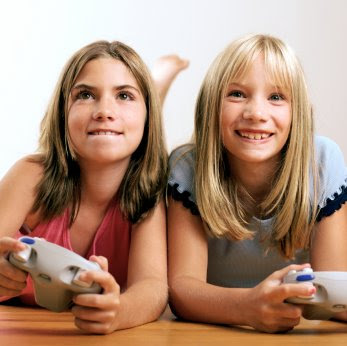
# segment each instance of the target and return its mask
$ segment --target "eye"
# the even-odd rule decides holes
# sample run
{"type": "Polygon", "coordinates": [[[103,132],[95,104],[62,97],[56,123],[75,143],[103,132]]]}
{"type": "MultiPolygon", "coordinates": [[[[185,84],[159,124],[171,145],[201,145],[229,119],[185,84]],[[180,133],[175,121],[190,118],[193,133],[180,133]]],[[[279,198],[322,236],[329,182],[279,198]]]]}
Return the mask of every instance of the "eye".
{"type": "Polygon", "coordinates": [[[280,101],[284,100],[284,96],[278,93],[275,93],[271,95],[269,99],[275,101],[280,101]]]}
{"type": "Polygon", "coordinates": [[[121,92],[116,96],[121,100],[126,101],[128,101],[133,100],[134,98],[132,94],[128,92],[123,92],[125,91],[121,92]]]}
{"type": "Polygon", "coordinates": [[[77,95],[77,99],[87,100],[93,98],[93,96],[89,91],[83,90],[84,91],[80,91],[77,95]]]}
{"type": "Polygon", "coordinates": [[[228,93],[228,97],[241,98],[245,97],[244,93],[238,90],[234,90],[228,93]]]}

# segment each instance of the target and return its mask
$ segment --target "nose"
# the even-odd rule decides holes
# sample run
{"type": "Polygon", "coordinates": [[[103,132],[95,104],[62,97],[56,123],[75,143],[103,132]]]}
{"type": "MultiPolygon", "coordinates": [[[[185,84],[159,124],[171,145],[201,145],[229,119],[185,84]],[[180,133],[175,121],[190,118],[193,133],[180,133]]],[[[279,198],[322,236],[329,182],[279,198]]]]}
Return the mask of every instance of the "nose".
{"type": "Polygon", "coordinates": [[[95,108],[93,116],[93,119],[100,121],[108,119],[109,120],[114,120],[116,117],[116,105],[112,97],[101,97],[95,104],[95,108]]]}
{"type": "Polygon", "coordinates": [[[268,120],[268,113],[266,105],[266,100],[262,100],[261,98],[252,98],[247,104],[245,108],[243,113],[243,117],[245,120],[260,121],[264,121],[268,120]]]}

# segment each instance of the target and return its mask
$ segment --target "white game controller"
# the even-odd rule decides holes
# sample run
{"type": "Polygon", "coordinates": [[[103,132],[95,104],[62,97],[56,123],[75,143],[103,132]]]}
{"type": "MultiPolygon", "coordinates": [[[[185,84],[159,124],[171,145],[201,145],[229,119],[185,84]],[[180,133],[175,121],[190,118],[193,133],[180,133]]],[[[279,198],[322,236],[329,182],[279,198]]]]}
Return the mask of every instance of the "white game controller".
{"type": "Polygon", "coordinates": [[[347,284],[347,272],[319,271],[315,272],[310,268],[306,268],[301,271],[296,272],[295,270],[289,272],[282,282],[287,283],[303,283],[314,286],[316,288],[316,292],[312,296],[304,297],[293,297],[286,300],[288,302],[296,304],[304,304],[303,316],[307,319],[314,319],[325,320],[331,318],[336,313],[347,310],[347,294],[346,290],[347,284]]]}
{"type": "Polygon", "coordinates": [[[18,239],[26,245],[26,249],[16,253],[10,253],[9,260],[13,265],[31,274],[34,285],[35,293],[35,299],[37,304],[48,309],[56,312],[60,312],[69,309],[72,304],[72,298],[74,294],[89,293],[100,293],[101,289],[100,285],[96,283],[89,283],[79,280],[79,275],[83,272],[89,270],[102,270],[97,263],[89,261],[77,254],[63,247],[36,237],[34,238],[25,236],[18,239]]]}

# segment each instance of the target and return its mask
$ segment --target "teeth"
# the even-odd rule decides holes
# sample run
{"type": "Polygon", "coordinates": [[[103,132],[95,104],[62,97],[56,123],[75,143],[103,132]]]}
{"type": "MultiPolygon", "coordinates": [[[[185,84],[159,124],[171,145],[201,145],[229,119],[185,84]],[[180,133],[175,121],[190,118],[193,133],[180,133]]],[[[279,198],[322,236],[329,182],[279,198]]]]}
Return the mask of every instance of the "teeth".
{"type": "Polygon", "coordinates": [[[239,132],[242,137],[254,140],[254,139],[257,140],[264,139],[270,137],[270,134],[268,133],[259,133],[247,132],[239,131],[239,132]]]}
{"type": "Polygon", "coordinates": [[[90,134],[95,135],[116,135],[116,133],[111,131],[95,131],[97,132],[93,132],[90,134]]]}

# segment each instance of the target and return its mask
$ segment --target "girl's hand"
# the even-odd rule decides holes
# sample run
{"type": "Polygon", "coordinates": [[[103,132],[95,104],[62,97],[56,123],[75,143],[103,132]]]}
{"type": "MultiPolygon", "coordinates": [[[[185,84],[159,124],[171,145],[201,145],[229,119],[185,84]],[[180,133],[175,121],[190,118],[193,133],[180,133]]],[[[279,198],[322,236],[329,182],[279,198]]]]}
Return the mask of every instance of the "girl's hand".
{"type": "Polygon", "coordinates": [[[25,249],[25,245],[19,241],[15,239],[8,237],[0,238],[0,296],[4,296],[13,297],[19,295],[26,286],[27,273],[17,268],[10,263],[7,259],[9,252],[17,252],[21,251],[25,249]]]}
{"type": "Polygon", "coordinates": [[[100,294],[80,294],[75,296],[73,300],[76,305],[70,310],[75,317],[75,325],[81,329],[91,333],[102,334],[107,334],[112,332],[117,329],[117,317],[120,305],[120,288],[112,275],[108,271],[108,263],[106,258],[101,256],[91,256],[90,260],[98,263],[103,271],[87,271],[79,276],[81,280],[89,282],[98,282],[104,291],[100,294]]]}
{"type": "Polygon", "coordinates": [[[298,296],[309,296],[315,293],[315,287],[304,284],[283,284],[283,279],[290,270],[301,270],[306,267],[310,267],[309,263],[302,265],[291,265],[275,272],[258,285],[249,291],[247,309],[247,324],[258,330],[271,333],[289,331],[299,324],[302,313],[301,306],[291,304],[284,301],[288,298],[298,296]]]}

